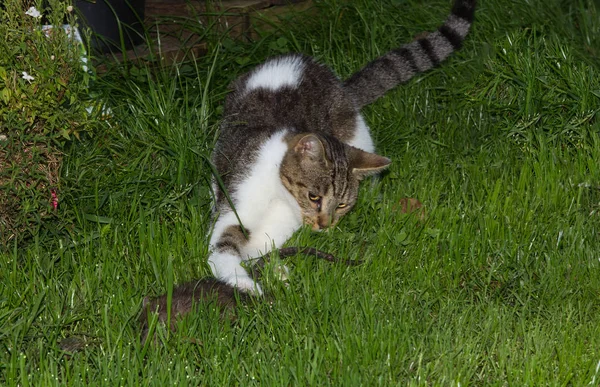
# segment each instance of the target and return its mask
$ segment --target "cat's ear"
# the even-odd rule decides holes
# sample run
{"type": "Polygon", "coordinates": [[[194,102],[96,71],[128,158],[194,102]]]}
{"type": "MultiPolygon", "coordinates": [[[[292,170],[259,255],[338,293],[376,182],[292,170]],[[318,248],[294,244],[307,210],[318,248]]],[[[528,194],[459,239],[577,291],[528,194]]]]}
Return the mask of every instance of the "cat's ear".
{"type": "Polygon", "coordinates": [[[294,147],[294,151],[299,154],[310,159],[315,161],[320,160],[324,157],[324,150],[323,145],[321,141],[317,136],[312,134],[308,134],[299,139],[294,147]]]}
{"type": "Polygon", "coordinates": [[[391,164],[391,160],[385,157],[372,153],[366,152],[355,148],[351,150],[350,161],[350,166],[355,177],[361,180],[366,177],[372,175],[379,173],[385,169],[391,164]]]}

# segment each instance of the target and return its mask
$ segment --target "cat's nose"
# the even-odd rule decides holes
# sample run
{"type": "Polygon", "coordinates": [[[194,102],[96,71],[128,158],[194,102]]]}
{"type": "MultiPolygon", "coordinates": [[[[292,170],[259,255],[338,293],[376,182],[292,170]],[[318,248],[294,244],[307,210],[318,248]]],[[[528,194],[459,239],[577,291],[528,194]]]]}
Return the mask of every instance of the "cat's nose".
{"type": "Polygon", "coordinates": [[[319,229],[322,229],[330,227],[332,224],[332,218],[328,216],[322,216],[318,218],[318,222],[317,222],[319,229]]]}

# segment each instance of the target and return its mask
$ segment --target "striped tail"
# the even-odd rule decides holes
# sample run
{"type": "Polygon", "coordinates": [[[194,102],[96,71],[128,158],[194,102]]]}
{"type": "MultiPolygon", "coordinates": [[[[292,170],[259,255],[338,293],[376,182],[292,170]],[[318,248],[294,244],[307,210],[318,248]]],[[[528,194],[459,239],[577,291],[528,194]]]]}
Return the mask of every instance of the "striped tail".
{"type": "Polygon", "coordinates": [[[361,108],[373,102],[398,85],[406,82],[419,73],[429,70],[437,65],[461,47],[463,41],[468,33],[474,18],[474,12],[477,0],[455,0],[451,13],[442,26],[437,31],[429,33],[426,37],[415,40],[376,59],[354,74],[344,82],[345,89],[354,97],[357,107],[361,108]]]}

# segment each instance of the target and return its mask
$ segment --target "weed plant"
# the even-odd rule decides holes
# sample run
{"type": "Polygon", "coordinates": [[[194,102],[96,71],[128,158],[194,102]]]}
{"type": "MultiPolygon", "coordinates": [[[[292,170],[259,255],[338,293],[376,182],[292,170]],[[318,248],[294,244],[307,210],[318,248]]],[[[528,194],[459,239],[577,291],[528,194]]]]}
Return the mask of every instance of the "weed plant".
{"type": "Polygon", "coordinates": [[[207,56],[162,70],[131,66],[104,75],[95,87],[114,112],[100,136],[70,149],[62,173],[70,189],[62,204],[75,221],[69,235],[53,240],[39,238],[24,250],[17,246],[0,259],[0,384],[15,385],[584,385],[600,385],[600,67],[598,63],[600,14],[594,2],[482,0],[476,15],[476,22],[463,50],[442,65],[390,93],[364,111],[381,153],[394,161],[388,173],[365,183],[357,206],[335,229],[318,234],[302,228],[287,244],[315,247],[345,258],[366,260],[362,266],[348,267],[304,257],[287,258],[291,273],[288,285],[269,279],[263,283],[273,299],[240,308],[236,322],[223,321],[213,305],[200,306],[197,313],[180,322],[174,335],[159,325],[157,342],[140,346],[137,319],[143,296],[163,294],[176,283],[209,275],[206,259],[210,220],[209,157],[216,135],[228,82],[271,55],[295,50],[313,55],[345,77],[378,55],[439,25],[449,10],[448,1],[357,1],[325,0],[316,4],[318,13],[245,45],[223,37],[210,40],[207,56]],[[425,220],[401,212],[399,202],[406,197],[418,198],[425,206],[425,220]]]}
{"type": "Polygon", "coordinates": [[[0,42],[0,249],[9,244],[18,244],[34,235],[47,234],[58,236],[68,224],[58,212],[57,204],[61,199],[60,169],[63,157],[63,147],[67,141],[93,133],[96,126],[94,102],[90,101],[88,85],[90,77],[82,60],[82,47],[77,38],[73,8],[64,0],[51,0],[43,2],[8,0],[0,4],[0,34],[3,38],[0,42]],[[63,26],[67,22],[71,27],[63,26]]]}

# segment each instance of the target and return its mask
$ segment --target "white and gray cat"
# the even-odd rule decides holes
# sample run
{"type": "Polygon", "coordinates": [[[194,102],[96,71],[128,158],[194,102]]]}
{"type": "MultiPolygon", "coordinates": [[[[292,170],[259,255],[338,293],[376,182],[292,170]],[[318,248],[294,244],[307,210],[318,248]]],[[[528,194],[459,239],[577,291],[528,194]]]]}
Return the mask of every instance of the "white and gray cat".
{"type": "Polygon", "coordinates": [[[388,53],[370,63],[345,81],[340,81],[332,71],[308,57],[300,54],[290,54],[270,59],[233,82],[225,104],[224,117],[213,155],[213,161],[222,184],[212,184],[215,195],[214,227],[210,240],[211,253],[207,261],[215,277],[225,283],[251,293],[262,294],[261,288],[241,265],[242,261],[263,255],[280,246],[303,224],[310,225],[314,231],[334,226],[355,205],[360,179],[383,171],[391,161],[374,153],[374,144],[368,127],[359,111],[362,107],[373,102],[394,87],[435,66],[460,47],[470,28],[474,16],[475,0],[456,0],[449,16],[438,30],[388,53]]]}

